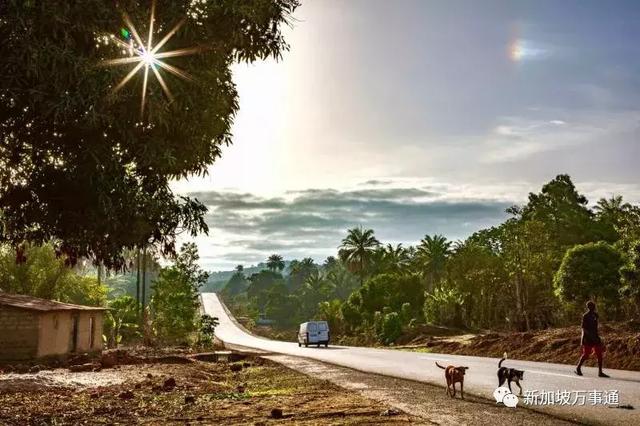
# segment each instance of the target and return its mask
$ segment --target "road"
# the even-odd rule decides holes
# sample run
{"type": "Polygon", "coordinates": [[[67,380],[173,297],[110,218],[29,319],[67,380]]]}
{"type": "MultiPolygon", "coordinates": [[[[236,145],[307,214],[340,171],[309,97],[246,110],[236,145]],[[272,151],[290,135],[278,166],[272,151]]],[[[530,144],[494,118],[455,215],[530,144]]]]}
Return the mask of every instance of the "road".
{"type": "MultiPolygon", "coordinates": [[[[255,336],[247,332],[232,318],[215,293],[202,293],[204,312],[219,318],[219,324],[215,330],[216,337],[228,345],[308,358],[361,371],[444,386],[444,373],[434,363],[469,366],[465,381],[465,391],[491,399],[497,384],[497,358],[490,358],[360,347],[332,346],[328,348],[298,347],[297,343],[277,341],[255,336]]],[[[573,367],[568,365],[514,360],[507,360],[504,365],[525,370],[523,388],[527,391],[571,393],[570,404],[536,405],[525,404],[524,397],[520,397],[520,405],[581,422],[595,424],[640,425],[640,372],[620,370],[606,370],[611,379],[597,378],[597,368],[583,368],[584,377],[573,375],[573,367]],[[619,398],[619,408],[599,403],[593,404],[591,398],[601,396],[604,392],[617,391],[619,398]],[[635,407],[630,409],[623,406],[635,407]]]]}

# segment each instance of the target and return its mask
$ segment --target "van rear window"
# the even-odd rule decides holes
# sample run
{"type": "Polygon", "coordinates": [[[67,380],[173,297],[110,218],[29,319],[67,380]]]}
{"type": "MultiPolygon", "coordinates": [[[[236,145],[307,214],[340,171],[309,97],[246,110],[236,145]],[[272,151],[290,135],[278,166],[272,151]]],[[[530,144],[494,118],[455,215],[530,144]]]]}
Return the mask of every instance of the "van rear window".
{"type": "Polygon", "coordinates": [[[326,331],[327,329],[327,324],[325,323],[319,323],[318,326],[319,330],[322,331],[326,331]]]}
{"type": "Polygon", "coordinates": [[[316,331],[316,329],[317,327],[315,323],[309,323],[308,326],[308,330],[311,331],[316,331]]]}

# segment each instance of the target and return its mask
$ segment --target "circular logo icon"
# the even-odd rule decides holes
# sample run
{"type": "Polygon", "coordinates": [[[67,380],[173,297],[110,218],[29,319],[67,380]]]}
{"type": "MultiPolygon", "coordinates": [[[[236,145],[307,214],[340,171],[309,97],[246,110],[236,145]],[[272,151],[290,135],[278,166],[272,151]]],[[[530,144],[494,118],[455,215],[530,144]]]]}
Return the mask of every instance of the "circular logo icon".
{"type": "Polygon", "coordinates": [[[502,386],[495,389],[493,395],[496,400],[496,403],[501,403],[510,408],[515,408],[519,402],[519,398],[510,391],[507,387],[502,386]]]}

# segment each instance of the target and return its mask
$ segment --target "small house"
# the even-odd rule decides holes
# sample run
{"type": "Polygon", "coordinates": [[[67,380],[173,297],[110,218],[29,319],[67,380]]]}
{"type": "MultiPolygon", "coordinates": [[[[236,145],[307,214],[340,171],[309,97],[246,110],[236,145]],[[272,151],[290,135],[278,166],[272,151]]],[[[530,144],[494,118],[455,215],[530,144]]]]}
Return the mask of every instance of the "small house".
{"type": "Polygon", "coordinates": [[[25,360],[49,356],[62,356],[75,353],[98,352],[102,350],[102,333],[104,308],[78,305],[59,302],[23,295],[12,294],[0,292],[0,361],[19,360],[25,360]]]}

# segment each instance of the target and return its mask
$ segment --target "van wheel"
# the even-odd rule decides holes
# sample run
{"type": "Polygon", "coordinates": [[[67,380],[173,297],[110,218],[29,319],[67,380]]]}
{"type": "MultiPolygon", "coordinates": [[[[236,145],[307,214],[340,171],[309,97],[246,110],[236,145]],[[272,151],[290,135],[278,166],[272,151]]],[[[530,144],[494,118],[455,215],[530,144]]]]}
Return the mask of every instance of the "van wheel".
{"type": "Polygon", "coordinates": [[[317,348],[321,347],[320,346],[320,343],[317,343],[317,348]]]}
{"type": "Polygon", "coordinates": [[[306,340],[304,343],[305,347],[308,347],[308,343],[306,340]]]}
{"type": "Polygon", "coordinates": [[[328,342],[325,343],[325,348],[328,348],[328,342]]]}
{"type": "Polygon", "coordinates": [[[299,342],[298,341],[298,346],[301,347],[301,343],[299,342]]]}

